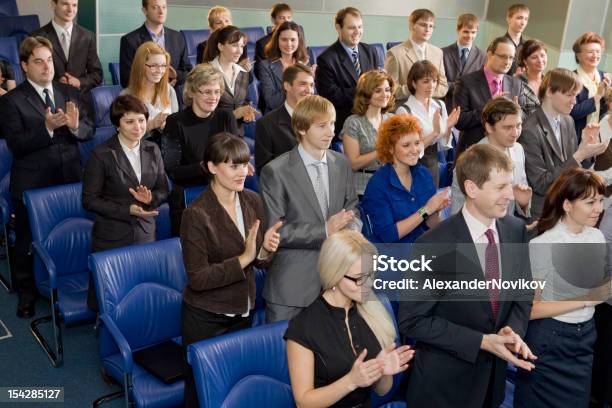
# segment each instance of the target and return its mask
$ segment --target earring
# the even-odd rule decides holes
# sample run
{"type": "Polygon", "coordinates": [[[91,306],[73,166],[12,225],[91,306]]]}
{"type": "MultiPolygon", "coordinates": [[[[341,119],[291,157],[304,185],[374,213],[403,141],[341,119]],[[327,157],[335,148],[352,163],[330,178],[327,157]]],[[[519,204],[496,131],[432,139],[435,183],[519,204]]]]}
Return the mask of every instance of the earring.
{"type": "Polygon", "coordinates": [[[336,286],[333,286],[332,289],[332,291],[336,291],[336,286]]]}

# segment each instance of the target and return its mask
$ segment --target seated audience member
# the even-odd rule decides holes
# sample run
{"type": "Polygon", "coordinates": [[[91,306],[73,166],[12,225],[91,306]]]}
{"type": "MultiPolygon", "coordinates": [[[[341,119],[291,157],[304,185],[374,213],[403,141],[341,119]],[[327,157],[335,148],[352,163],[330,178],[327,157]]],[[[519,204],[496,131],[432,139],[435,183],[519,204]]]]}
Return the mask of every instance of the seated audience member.
{"type": "Polygon", "coordinates": [[[539,40],[529,39],[523,44],[517,58],[517,65],[523,72],[516,76],[523,82],[523,93],[525,101],[523,109],[527,118],[534,113],[540,105],[540,101],[537,95],[547,64],[547,52],[545,44],[539,40]]]}
{"type": "MultiPolygon", "coordinates": [[[[204,154],[202,166],[209,180],[209,187],[195,199],[184,212],[180,235],[184,262],[187,275],[187,284],[183,293],[182,316],[182,343],[186,352],[188,345],[199,341],[250,327],[256,299],[255,275],[252,266],[264,267],[277,248],[280,240],[279,229],[283,221],[278,221],[268,230],[264,230],[265,216],[262,201],[256,193],[244,190],[244,183],[248,172],[249,148],[242,139],[227,133],[213,135],[204,154]]],[[[185,364],[185,407],[199,407],[191,366],[185,364]]]]}
{"type": "Polygon", "coordinates": [[[484,137],[484,129],[481,122],[482,110],[485,104],[492,98],[498,96],[503,96],[515,101],[523,108],[524,100],[521,80],[507,74],[515,55],[515,48],[511,40],[506,37],[498,37],[492,41],[487,50],[487,62],[483,68],[460,77],[456,79],[453,98],[453,106],[461,108],[461,113],[456,127],[461,133],[457,145],[457,156],[468,147],[477,143],[484,137]]]}
{"type": "MultiPolygon", "coordinates": [[[[233,25],[232,18],[230,10],[222,6],[214,6],[209,10],[207,19],[210,30],[209,37],[213,32],[231,25],[233,25]]],[[[251,71],[251,62],[248,57],[247,52],[246,41],[242,54],[239,59],[238,64],[242,66],[247,71],[251,71]]],[[[204,57],[207,43],[207,39],[197,45],[197,53],[196,60],[198,64],[205,62],[204,57]]]]}
{"type": "Polygon", "coordinates": [[[438,151],[452,148],[452,129],[457,123],[460,113],[460,108],[454,108],[448,116],[445,104],[441,101],[433,98],[439,85],[440,77],[439,72],[433,64],[426,60],[414,62],[408,73],[407,83],[410,94],[406,102],[396,110],[396,114],[411,114],[418,119],[421,127],[424,155],[419,161],[432,173],[434,186],[437,188],[439,184],[439,170],[438,151]]]}
{"type": "MultiPolygon", "coordinates": [[[[121,95],[112,104],[110,110],[110,120],[117,129],[117,134],[107,141],[97,146],[93,151],[84,172],[82,198],[83,207],[96,215],[92,233],[92,252],[106,250],[134,244],[141,244],[156,241],[156,225],[157,207],[166,201],[168,193],[167,180],[160,151],[155,143],[141,140],[146,133],[148,110],[141,100],[131,95],[121,95]]],[[[91,278],[87,302],[90,308],[98,310],[91,278]]]]}
{"type": "Polygon", "coordinates": [[[130,79],[131,68],[136,51],[143,43],[151,41],[167,52],[170,56],[168,66],[169,75],[167,79],[173,87],[184,83],[185,77],[192,67],[189,61],[184,37],[177,31],[164,26],[167,15],[167,0],[142,0],[142,11],[146,19],[144,24],[137,29],[121,37],[120,50],[120,76],[122,87],[127,87],[130,79]]]}
{"type": "Polygon", "coordinates": [[[287,341],[287,356],[293,394],[297,405],[303,407],[317,406],[348,407],[369,407],[372,389],[379,395],[387,395],[393,384],[393,375],[406,370],[415,352],[408,346],[395,347],[394,341],[397,336],[392,317],[371,290],[373,272],[371,266],[362,263],[362,259],[371,259],[377,252],[375,247],[356,231],[341,231],[329,237],[323,244],[318,263],[318,268],[323,291],[315,301],[290,321],[284,337],[287,341]]]}
{"type": "Polygon", "coordinates": [[[282,78],[284,70],[298,62],[308,64],[309,58],[305,47],[303,35],[298,25],[293,22],[284,22],[275,29],[271,39],[265,49],[266,55],[266,59],[261,61],[258,66],[258,78],[260,82],[260,97],[263,101],[260,100],[260,105],[265,107],[264,113],[267,113],[281,106],[284,101],[285,96],[283,91],[282,78]]]}
{"type": "Polygon", "coordinates": [[[0,96],[2,96],[8,92],[16,87],[16,84],[14,71],[9,61],[4,60],[0,60],[0,96]]]}
{"type": "Polygon", "coordinates": [[[204,62],[208,62],[216,69],[222,73],[224,80],[224,91],[219,102],[218,109],[227,110],[232,112],[238,123],[240,137],[244,134],[243,123],[247,122],[251,122],[255,120],[256,110],[247,99],[249,80],[249,74],[238,62],[247,41],[246,35],[234,26],[227,26],[216,31],[209,37],[204,57],[204,62]]]}
{"type": "Polygon", "coordinates": [[[606,88],[612,86],[612,74],[603,72],[598,69],[604,49],[605,45],[604,39],[595,33],[591,32],[586,32],[575,41],[572,48],[574,52],[576,62],[578,65],[576,72],[583,88],[577,96],[575,105],[570,114],[574,120],[579,143],[582,129],[588,124],[597,124],[605,114],[608,108],[604,98],[605,94],[606,88]]]}
{"type": "Polygon", "coordinates": [[[428,42],[433,34],[435,15],[429,9],[417,9],[412,12],[408,18],[410,34],[410,38],[404,42],[388,50],[386,55],[385,68],[389,74],[397,84],[397,88],[395,96],[399,104],[404,103],[411,94],[407,80],[408,74],[413,64],[419,61],[426,60],[430,61],[439,72],[439,84],[433,97],[440,98],[444,98],[448,90],[448,86],[445,71],[443,53],[441,49],[433,45],[428,42]]]}
{"type": "MultiPolygon", "coordinates": [[[[533,291],[516,291],[503,289],[449,290],[428,290],[422,287],[413,300],[400,302],[398,319],[401,335],[416,340],[414,361],[406,393],[407,407],[499,407],[505,397],[507,361],[522,370],[537,370],[537,360],[523,339],[529,319],[533,291]]],[[[512,198],[512,163],[508,156],[494,147],[486,145],[474,145],[457,158],[456,171],[466,202],[461,212],[453,215],[422,235],[412,247],[411,259],[423,257],[433,260],[424,272],[410,272],[415,279],[444,279],[447,283],[470,284],[476,279],[480,288],[493,287],[494,281],[501,281],[502,285],[522,279],[531,280],[527,236],[524,222],[507,214],[507,205],[512,198]]]]}
{"type": "Polygon", "coordinates": [[[213,68],[210,64],[198,64],[187,76],[184,89],[184,98],[186,109],[168,116],[161,143],[165,169],[173,185],[169,200],[172,232],[173,237],[179,235],[181,219],[184,208],[184,188],[206,184],[206,179],[200,164],[210,137],[219,133],[226,132],[233,134],[239,134],[235,118],[230,112],[224,110],[216,109],[224,89],[224,81],[221,73],[213,68]]]}
{"type": "Polygon", "coordinates": [[[133,63],[131,67],[130,81],[128,86],[120,94],[130,94],[140,99],[147,106],[148,113],[147,130],[150,134],[148,138],[159,144],[161,134],[166,124],[167,116],[178,111],[178,103],[176,93],[173,87],[169,85],[168,80],[169,54],[153,42],[146,42],[141,45],[135,53],[133,63]]]}
{"type": "Polygon", "coordinates": [[[335,133],[337,137],[346,119],[350,115],[357,82],[361,74],[379,66],[379,60],[376,50],[371,46],[362,42],[363,24],[361,12],[353,7],[347,7],[338,11],[335,16],[335,28],[338,34],[338,40],[321,53],[317,59],[317,67],[315,75],[315,83],[317,91],[321,96],[331,101],[336,110],[336,120],[335,133]]]}
{"type": "Polygon", "coordinates": [[[478,70],[482,68],[486,62],[486,53],[475,45],[474,43],[479,27],[479,20],[474,14],[467,13],[460,15],[457,19],[457,41],[449,46],[442,48],[443,54],[445,75],[448,83],[448,91],[444,99],[448,111],[452,110],[453,106],[453,102],[454,82],[458,77],[478,70]]]}
{"type": "Polygon", "coordinates": [[[266,322],[272,322],[290,319],[314,301],[320,293],[321,286],[316,267],[320,248],[327,237],[346,228],[361,229],[361,223],[355,210],[358,201],[353,184],[353,175],[345,155],[328,149],[333,138],[335,110],[331,102],[317,95],[303,97],[297,105],[292,116],[292,127],[299,142],[297,146],[270,162],[263,168],[260,178],[260,187],[269,222],[284,219],[284,224],[280,231],[282,237],[278,253],[268,269],[263,294],[266,301],[266,322]]]}
{"type": "Polygon", "coordinates": [[[515,48],[515,58],[512,62],[512,65],[508,71],[508,75],[514,75],[517,68],[517,58],[524,44],[523,33],[528,23],[530,11],[527,5],[518,3],[510,6],[507,11],[506,15],[507,31],[504,37],[510,40],[515,48]]]}
{"type": "Polygon", "coordinates": [[[354,173],[355,188],[358,195],[363,195],[368,181],[380,166],[376,151],[376,141],[378,129],[382,123],[393,115],[394,103],[394,91],[395,85],[390,76],[383,71],[371,70],[362,75],[357,84],[355,99],[353,106],[353,114],[347,118],[341,132],[345,154],[349,160],[354,173]]]}
{"type": "Polygon", "coordinates": [[[582,86],[581,82],[576,74],[566,69],[556,68],[546,73],[541,83],[538,96],[542,105],[524,122],[519,142],[523,146],[525,153],[525,168],[529,184],[533,190],[531,214],[534,220],[540,217],[546,192],[554,181],[565,169],[580,166],[590,167],[593,162],[592,158],[604,152],[609,142],[600,143],[598,139],[599,128],[590,124],[582,130],[582,140],[578,146],[574,121],[569,115],[582,86]]]}
{"type": "MultiPolygon", "coordinates": [[[[487,103],[483,109],[482,120],[486,135],[478,144],[488,144],[498,149],[507,155],[511,159],[513,166],[513,190],[514,198],[508,203],[508,214],[514,214],[526,218],[530,218],[530,205],[532,190],[528,185],[525,169],[525,155],[522,145],[516,142],[521,134],[522,121],[520,108],[514,103],[502,97],[496,97],[487,103]]],[[[452,214],[459,212],[463,207],[465,199],[456,176],[454,174],[451,194],[452,214]]]]}
{"type": "Polygon", "coordinates": [[[430,174],[426,167],[418,163],[419,156],[422,151],[422,130],[417,119],[409,115],[396,115],[386,120],[379,129],[376,145],[376,150],[379,161],[384,164],[373,176],[367,185],[361,205],[370,220],[363,220],[371,223],[373,234],[372,240],[376,242],[392,243],[396,242],[411,243],[428,229],[440,223],[439,211],[449,205],[448,188],[437,192],[430,174]]]}
{"type": "Polygon", "coordinates": [[[260,119],[256,122],[255,155],[255,162],[258,175],[264,166],[270,161],[293,148],[298,144],[298,140],[294,134],[291,122],[291,116],[298,102],[303,98],[314,93],[314,75],[310,67],[300,63],[296,63],[283,71],[283,89],[286,97],[283,104],[260,119]]]}
{"type": "Polygon", "coordinates": [[[96,37],[94,33],[85,29],[76,23],[78,7],[78,0],[51,0],[51,6],[54,14],[52,20],[46,25],[30,33],[29,36],[44,36],[53,44],[54,50],[53,54],[55,73],[55,80],[68,84],[79,89],[89,114],[93,119],[93,107],[90,92],[92,88],[102,84],[103,78],[103,73],[96,46],[96,37]]]}
{"type": "Polygon", "coordinates": [[[270,16],[272,24],[272,32],[268,33],[263,37],[256,41],[255,46],[255,57],[256,73],[259,72],[257,67],[260,62],[266,59],[265,48],[270,41],[272,37],[274,30],[282,24],[286,22],[291,22],[293,19],[293,12],[291,6],[285,3],[275,3],[270,11],[270,16]]]}
{"type": "Polygon", "coordinates": [[[529,247],[533,279],[545,282],[543,289],[536,291],[525,340],[536,355],[537,373],[519,370],[517,374],[514,402],[515,407],[589,407],[594,346],[597,334],[593,317],[596,305],[603,303],[612,295],[609,278],[602,284],[591,289],[582,285],[575,286],[578,279],[571,274],[581,274],[583,278],[590,279],[589,275],[604,274],[602,260],[600,272],[589,268],[571,271],[554,259],[561,251],[565,252],[564,257],[581,257],[582,251],[588,251],[595,246],[605,247],[606,241],[602,232],[595,227],[603,210],[603,200],[606,189],[604,180],[593,172],[579,168],[571,168],[565,170],[552,184],[546,195],[542,212],[537,228],[538,236],[531,240],[529,247]]]}
{"type": "Polygon", "coordinates": [[[10,191],[15,219],[16,242],[13,269],[13,284],[18,296],[17,317],[28,318],[34,316],[37,293],[30,252],[32,238],[27,211],[22,198],[23,192],[32,189],[79,182],[82,174],[78,144],[93,137],[92,125],[87,115],[80,114],[83,110],[78,89],[54,80],[53,49],[51,42],[43,37],[28,37],[21,43],[19,51],[20,64],[26,79],[14,89],[0,98],[0,134],[4,135],[13,160],[10,172],[10,191]]]}

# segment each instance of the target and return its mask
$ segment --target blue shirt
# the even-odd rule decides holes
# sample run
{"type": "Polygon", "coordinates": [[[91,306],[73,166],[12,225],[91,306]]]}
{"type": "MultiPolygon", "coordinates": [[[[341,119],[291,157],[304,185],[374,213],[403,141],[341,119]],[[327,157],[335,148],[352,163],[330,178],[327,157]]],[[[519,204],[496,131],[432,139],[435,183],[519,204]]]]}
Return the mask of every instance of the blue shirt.
{"type": "Polygon", "coordinates": [[[400,241],[396,223],[416,213],[436,192],[431,173],[425,166],[418,164],[411,167],[412,187],[409,191],[402,185],[392,164],[387,164],[380,168],[368,182],[361,205],[371,224],[374,236],[370,238],[376,242],[387,243],[412,243],[423,233],[429,229],[424,221],[400,241]]]}

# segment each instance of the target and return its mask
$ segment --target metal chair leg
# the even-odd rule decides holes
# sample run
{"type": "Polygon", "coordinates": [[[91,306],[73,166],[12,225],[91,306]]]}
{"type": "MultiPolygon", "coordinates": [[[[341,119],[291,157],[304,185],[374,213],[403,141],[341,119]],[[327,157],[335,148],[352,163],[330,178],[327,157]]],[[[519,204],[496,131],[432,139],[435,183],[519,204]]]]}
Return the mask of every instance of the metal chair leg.
{"type": "Polygon", "coordinates": [[[51,292],[51,315],[42,317],[31,322],[30,327],[31,332],[55,368],[60,367],[63,362],[63,350],[62,333],[61,320],[56,307],[57,290],[53,289],[51,292]],[[53,328],[54,348],[52,349],[40,331],[38,325],[52,321],[53,328]]]}
{"type": "Polygon", "coordinates": [[[126,393],[122,390],[121,390],[101,397],[95,400],[92,405],[93,408],[96,408],[100,406],[105,403],[109,402],[123,396],[126,393]]]}

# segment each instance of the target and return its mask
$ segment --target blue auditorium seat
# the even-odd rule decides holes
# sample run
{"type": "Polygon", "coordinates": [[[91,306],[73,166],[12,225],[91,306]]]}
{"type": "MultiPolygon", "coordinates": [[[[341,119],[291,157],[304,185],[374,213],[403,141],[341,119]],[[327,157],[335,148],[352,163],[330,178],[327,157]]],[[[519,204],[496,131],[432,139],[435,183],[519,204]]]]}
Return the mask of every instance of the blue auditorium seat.
{"type": "MultiPolygon", "coordinates": [[[[10,271],[9,247],[14,244],[14,235],[8,227],[12,210],[11,196],[9,191],[10,179],[10,170],[12,166],[12,155],[6,143],[6,139],[0,139],[0,219],[2,223],[2,229],[3,233],[5,250],[4,254],[7,260],[7,270],[10,271]]],[[[0,274],[0,283],[8,291],[12,290],[12,284],[11,275],[9,272],[6,278],[0,274]]]]}
{"type": "Polygon", "coordinates": [[[287,326],[286,320],[272,324],[265,325],[224,335],[192,344],[188,348],[188,360],[193,369],[200,406],[205,407],[232,408],[269,407],[282,408],[295,407],[291,389],[286,356],[286,346],[283,336],[287,326]]]}
{"type": "MultiPolygon", "coordinates": [[[[156,240],[158,241],[165,240],[171,238],[171,224],[170,220],[169,207],[168,203],[165,203],[156,209],[159,213],[156,219],[156,240]]],[[[169,192],[171,189],[169,186],[169,192]]]]}
{"type": "Polygon", "coordinates": [[[265,35],[264,31],[262,27],[242,27],[241,26],[240,31],[244,32],[247,36],[248,43],[255,43],[261,38],[265,36],[265,35]]]}
{"type": "Polygon", "coordinates": [[[112,126],[107,126],[105,127],[95,128],[94,138],[86,142],[79,143],[79,148],[82,166],[85,167],[89,159],[94,148],[98,145],[106,141],[116,133],[116,129],[112,126]]]}
{"type": "Polygon", "coordinates": [[[184,396],[184,380],[180,380],[167,384],[147,371],[133,360],[133,352],[167,341],[178,341],[181,335],[181,314],[182,292],[186,284],[186,278],[179,238],[175,238],[148,244],[131,246],[93,253],[88,260],[93,275],[101,317],[99,344],[103,372],[122,386],[123,390],[100,398],[94,402],[94,407],[117,397],[125,397],[125,406],[148,407],[182,407],[184,396]]]}
{"type": "Polygon", "coordinates": [[[16,0],[0,0],[0,16],[19,16],[19,13],[17,5],[16,0]]]}
{"type": "Polygon", "coordinates": [[[187,208],[193,200],[203,192],[207,187],[208,186],[201,185],[203,186],[199,186],[189,187],[185,188],[183,192],[185,208],[187,208]]]}
{"type": "Polygon", "coordinates": [[[23,74],[20,66],[17,39],[14,37],[0,37],[0,59],[8,61],[11,65],[15,74],[15,79],[18,85],[23,81],[23,74]]]}
{"type": "Polygon", "coordinates": [[[384,68],[385,56],[385,50],[382,43],[374,43],[370,44],[375,50],[378,56],[379,63],[378,68],[384,68]]]}
{"type": "Polygon", "coordinates": [[[187,55],[195,57],[197,56],[197,46],[204,41],[207,40],[210,34],[210,29],[200,29],[198,30],[181,30],[181,34],[182,34],[185,40],[187,51],[187,55]]]}
{"type": "Polygon", "coordinates": [[[307,47],[309,55],[310,60],[310,64],[316,64],[318,56],[326,49],[329,47],[327,46],[311,46],[307,47]]]}
{"type": "Polygon", "coordinates": [[[0,16],[0,37],[15,37],[19,44],[27,37],[29,33],[41,27],[40,24],[38,15],[23,15],[21,16],[0,16]]]}
{"type": "Polygon", "coordinates": [[[96,128],[113,126],[110,120],[110,107],[112,103],[120,93],[122,89],[120,85],[105,85],[96,87],[91,90],[94,112],[94,124],[96,128]]]}
{"type": "Polygon", "coordinates": [[[393,47],[401,43],[400,41],[395,41],[397,42],[387,42],[386,45],[386,49],[388,50],[393,47]]]}
{"type": "Polygon", "coordinates": [[[87,307],[87,299],[89,272],[87,264],[87,258],[91,251],[91,235],[93,223],[91,216],[82,208],[81,195],[82,187],[81,183],[68,184],[26,191],[23,196],[28,213],[33,242],[32,246],[35,257],[34,270],[36,285],[41,296],[50,300],[51,306],[51,315],[31,321],[31,331],[55,367],[61,366],[63,360],[63,354],[61,321],[68,325],[95,321],[96,314],[87,307]],[[54,349],[50,347],[38,328],[43,323],[52,322],[53,327],[54,349]]]}
{"type": "Polygon", "coordinates": [[[109,71],[111,75],[112,85],[119,85],[121,84],[120,79],[120,64],[118,63],[114,63],[110,62],[108,65],[109,71]]]}

